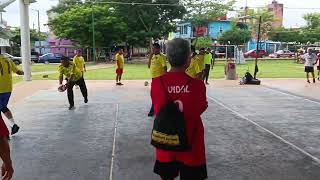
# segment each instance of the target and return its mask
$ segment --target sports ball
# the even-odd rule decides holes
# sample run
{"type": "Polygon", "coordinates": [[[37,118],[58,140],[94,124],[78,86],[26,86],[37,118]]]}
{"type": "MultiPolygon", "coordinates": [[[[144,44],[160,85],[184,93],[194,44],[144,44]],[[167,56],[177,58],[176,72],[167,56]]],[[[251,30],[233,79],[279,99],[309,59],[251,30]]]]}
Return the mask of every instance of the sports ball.
{"type": "Polygon", "coordinates": [[[67,88],[67,86],[66,85],[62,85],[58,87],[58,91],[60,92],[64,92],[67,88]]]}
{"type": "Polygon", "coordinates": [[[144,84],[146,86],[148,86],[148,81],[145,81],[144,84]]]}

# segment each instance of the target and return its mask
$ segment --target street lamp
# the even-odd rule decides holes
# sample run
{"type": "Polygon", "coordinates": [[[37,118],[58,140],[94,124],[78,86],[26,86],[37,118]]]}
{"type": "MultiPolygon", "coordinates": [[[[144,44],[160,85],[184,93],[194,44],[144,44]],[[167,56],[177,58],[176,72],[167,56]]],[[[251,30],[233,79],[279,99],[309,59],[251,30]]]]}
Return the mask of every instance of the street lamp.
{"type": "Polygon", "coordinates": [[[260,38],[261,24],[262,18],[260,15],[259,19],[258,32],[257,42],[256,51],[255,64],[254,79],[256,79],[256,76],[259,70],[258,65],[258,60],[259,50],[260,42],[260,38]]]}
{"type": "Polygon", "coordinates": [[[39,49],[39,53],[41,56],[42,52],[41,37],[40,22],[40,11],[39,10],[31,9],[32,10],[37,12],[38,24],[38,35],[39,49]]]}

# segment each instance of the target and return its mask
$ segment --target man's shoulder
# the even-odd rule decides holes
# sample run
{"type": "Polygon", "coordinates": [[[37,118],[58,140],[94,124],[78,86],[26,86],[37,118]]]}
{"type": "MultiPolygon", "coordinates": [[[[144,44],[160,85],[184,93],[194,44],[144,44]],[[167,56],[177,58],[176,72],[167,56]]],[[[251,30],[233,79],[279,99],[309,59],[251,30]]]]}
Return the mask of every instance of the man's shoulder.
{"type": "Polygon", "coordinates": [[[168,58],[167,57],[165,54],[161,53],[160,52],[160,56],[164,58],[168,58]]]}

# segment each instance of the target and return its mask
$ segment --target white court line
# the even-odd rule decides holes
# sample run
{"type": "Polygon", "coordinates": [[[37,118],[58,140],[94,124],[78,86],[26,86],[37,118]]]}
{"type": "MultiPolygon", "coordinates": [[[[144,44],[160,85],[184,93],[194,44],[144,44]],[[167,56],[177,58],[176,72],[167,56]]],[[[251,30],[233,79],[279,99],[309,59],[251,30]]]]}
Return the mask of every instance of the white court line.
{"type": "Polygon", "coordinates": [[[116,107],[116,115],[114,125],[113,143],[112,154],[110,169],[109,180],[112,180],[113,178],[113,167],[115,155],[115,148],[116,142],[117,128],[118,122],[119,108],[119,104],[117,104],[116,107]]]}
{"type": "Polygon", "coordinates": [[[286,140],[280,136],[271,131],[267,129],[255,122],[256,121],[251,120],[238,112],[228,107],[222,103],[218,100],[209,96],[208,97],[209,99],[215,102],[219,105],[230,111],[241,118],[253,124],[259,128],[265,131],[278,139],[284,143],[299,151],[300,152],[314,160],[317,164],[319,167],[320,165],[320,160],[316,157],[307,152],[301,148],[286,140]]]}
{"type": "Polygon", "coordinates": [[[270,90],[283,94],[293,97],[301,99],[307,101],[320,105],[320,102],[315,101],[304,97],[302,96],[297,95],[289,93],[287,93],[281,90],[279,90],[276,88],[274,88],[263,85],[263,87],[264,87],[270,90]]]}

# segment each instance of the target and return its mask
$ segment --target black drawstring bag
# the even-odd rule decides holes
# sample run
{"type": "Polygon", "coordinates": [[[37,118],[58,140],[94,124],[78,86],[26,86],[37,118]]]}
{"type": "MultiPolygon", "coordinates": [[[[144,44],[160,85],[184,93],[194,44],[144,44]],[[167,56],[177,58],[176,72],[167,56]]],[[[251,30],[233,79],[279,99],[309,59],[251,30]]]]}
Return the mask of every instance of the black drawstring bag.
{"type": "MultiPolygon", "coordinates": [[[[154,120],[154,124],[151,136],[151,144],[155,147],[159,149],[173,151],[187,151],[191,149],[191,147],[188,143],[186,130],[185,126],[185,122],[184,113],[180,111],[179,106],[174,101],[170,100],[168,92],[164,85],[162,78],[161,82],[166,95],[167,100],[168,100],[167,104],[163,107],[161,109],[154,120]]],[[[184,87],[185,87],[192,81],[190,79],[184,87]]]]}

